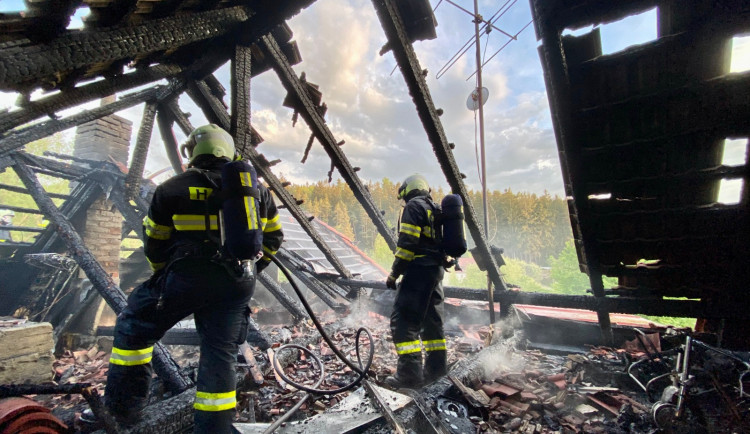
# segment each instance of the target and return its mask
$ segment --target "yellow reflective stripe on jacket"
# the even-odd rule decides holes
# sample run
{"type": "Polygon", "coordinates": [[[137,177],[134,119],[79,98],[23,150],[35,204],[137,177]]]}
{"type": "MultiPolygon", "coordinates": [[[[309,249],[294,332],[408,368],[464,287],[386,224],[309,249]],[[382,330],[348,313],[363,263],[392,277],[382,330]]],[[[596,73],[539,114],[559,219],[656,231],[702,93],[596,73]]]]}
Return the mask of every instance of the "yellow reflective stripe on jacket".
{"type": "Polygon", "coordinates": [[[282,229],[281,228],[280,215],[278,214],[271,219],[261,218],[263,225],[263,232],[270,232],[282,229]]]}
{"type": "Polygon", "coordinates": [[[423,341],[423,342],[425,349],[425,351],[429,351],[446,350],[446,340],[444,339],[435,339],[437,340],[433,340],[423,341]]]}
{"type": "Polygon", "coordinates": [[[421,340],[416,340],[414,341],[405,342],[399,343],[395,343],[397,354],[401,355],[413,353],[417,352],[421,352],[421,340]]]}
{"type": "MultiPolygon", "coordinates": [[[[205,215],[198,214],[196,215],[184,215],[174,214],[172,218],[175,229],[179,231],[206,230],[205,223],[205,215]]],[[[209,215],[210,226],[210,230],[218,230],[218,219],[217,215],[209,215]]]]}
{"type": "Polygon", "coordinates": [[[264,245],[263,247],[263,251],[265,254],[272,255],[272,256],[277,254],[277,250],[273,250],[264,245]]]}
{"type": "Polygon", "coordinates": [[[232,392],[214,393],[196,391],[196,396],[194,404],[194,409],[205,411],[222,411],[236,408],[236,391],[230,391],[232,392]]]}
{"type": "Polygon", "coordinates": [[[420,227],[413,225],[405,223],[400,224],[400,232],[405,234],[414,236],[418,238],[420,235],[420,227]]]}
{"type": "Polygon", "coordinates": [[[395,252],[395,256],[404,260],[409,261],[413,260],[415,255],[414,252],[398,247],[395,252]]]}
{"type": "Polygon", "coordinates": [[[188,187],[191,200],[207,200],[210,195],[212,194],[213,190],[212,188],[204,187],[188,187]]]}
{"type": "Polygon", "coordinates": [[[171,236],[172,228],[168,226],[156,224],[150,217],[146,216],[143,222],[145,229],[146,235],[151,238],[159,240],[168,240],[171,236]]]}
{"type": "Polygon", "coordinates": [[[425,237],[430,238],[434,238],[434,231],[432,227],[430,226],[425,226],[423,227],[422,228],[422,233],[425,237]]]}
{"type": "Polygon", "coordinates": [[[147,348],[135,350],[126,350],[114,347],[113,347],[110,359],[110,363],[125,366],[133,366],[147,364],[152,360],[153,346],[147,348]]]}
{"type": "Polygon", "coordinates": [[[152,271],[157,271],[165,267],[166,266],[166,262],[161,262],[157,263],[153,262],[146,257],[146,259],[152,271]]]}
{"type": "MultiPolygon", "coordinates": [[[[257,217],[256,199],[251,196],[244,196],[244,202],[248,225],[248,229],[254,230],[259,228],[259,223],[257,217]]],[[[248,172],[240,172],[240,178],[242,186],[249,187],[253,187],[252,182],[251,174],[248,172]]]]}

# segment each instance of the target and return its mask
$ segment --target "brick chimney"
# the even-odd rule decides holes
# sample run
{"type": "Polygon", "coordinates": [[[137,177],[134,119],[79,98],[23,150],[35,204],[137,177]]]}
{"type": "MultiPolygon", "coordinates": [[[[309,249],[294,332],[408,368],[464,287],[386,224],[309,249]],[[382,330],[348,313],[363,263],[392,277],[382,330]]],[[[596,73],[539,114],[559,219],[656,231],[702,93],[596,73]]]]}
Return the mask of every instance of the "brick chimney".
{"type": "MultiPolygon", "coordinates": [[[[103,194],[88,209],[85,221],[81,226],[80,233],[85,244],[105,270],[119,285],[119,270],[121,235],[123,218],[112,202],[106,199],[103,194]]],[[[129,148],[133,122],[116,115],[110,115],[82,125],[77,128],[73,153],[75,157],[92,160],[117,162],[127,166],[129,148]]],[[[94,329],[101,323],[114,323],[114,314],[102,300],[87,313],[85,322],[94,329]]],[[[102,105],[113,101],[114,97],[102,99],[102,105]]],[[[81,278],[86,278],[82,273],[81,278]]]]}

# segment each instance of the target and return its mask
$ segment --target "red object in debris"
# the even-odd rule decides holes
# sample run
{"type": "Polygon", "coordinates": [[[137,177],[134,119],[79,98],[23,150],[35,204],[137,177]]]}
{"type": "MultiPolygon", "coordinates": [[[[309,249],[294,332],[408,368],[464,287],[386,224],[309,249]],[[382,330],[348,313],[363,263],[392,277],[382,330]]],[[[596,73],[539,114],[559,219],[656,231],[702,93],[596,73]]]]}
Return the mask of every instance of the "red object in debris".
{"type": "Polygon", "coordinates": [[[50,410],[27,398],[14,397],[0,400],[0,433],[4,434],[15,433],[21,434],[28,433],[62,433],[68,431],[68,427],[58,419],[50,414],[50,410]]]}
{"type": "Polygon", "coordinates": [[[493,396],[498,395],[502,397],[508,397],[519,393],[520,389],[515,388],[505,384],[494,382],[493,383],[481,386],[481,389],[489,396],[493,396]]]}
{"type": "MultiPolygon", "coordinates": [[[[597,313],[593,311],[579,309],[561,308],[542,306],[538,306],[515,304],[514,308],[529,316],[539,316],[593,323],[598,323],[598,318],[597,313]]],[[[626,326],[644,328],[667,327],[654,321],[634,315],[610,313],[610,322],[614,325],[626,326]]]]}
{"type": "Polygon", "coordinates": [[[587,398],[602,408],[608,411],[614,415],[618,415],[623,403],[615,398],[604,393],[600,392],[592,395],[587,395],[587,398]]]}
{"type": "Polygon", "coordinates": [[[548,381],[553,383],[561,390],[565,389],[567,382],[566,382],[564,373],[560,373],[553,375],[547,376],[548,381]]]}
{"type": "Polygon", "coordinates": [[[633,340],[623,342],[622,348],[631,353],[641,352],[652,353],[656,353],[661,352],[660,338],[658,333],[646,333],[636,336],[633,340]],[[646,346],[644,349],[644,343],[646,346]]]}
{"type": "Polygon", "coordinates": [[[495,396],[490,403],[491,408],[497,408],[500,406],[507,408],[512,414],[519,416],[523,414],[529,407],[526,403],[525,408],[517,405],[521,403],[514,403],[507,401],[501,399],[495,396]]]}

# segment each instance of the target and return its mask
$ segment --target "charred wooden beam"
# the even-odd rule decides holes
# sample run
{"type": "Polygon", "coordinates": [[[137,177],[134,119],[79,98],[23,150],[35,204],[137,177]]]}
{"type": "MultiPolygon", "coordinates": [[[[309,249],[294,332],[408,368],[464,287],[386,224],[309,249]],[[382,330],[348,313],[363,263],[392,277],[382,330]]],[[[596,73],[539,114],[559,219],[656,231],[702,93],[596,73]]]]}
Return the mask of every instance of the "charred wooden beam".
{"type": "MultiPolygon", "coordinates": [[[[63,203],[60,208],[60,212],[69,220],[75,216],[79,212],[89,207],[96,197],[96,193],[100,191],[94,181],[90,180],[86,180],[77,185],[71,194],[71,198],[63,203]]],[[[50,225],[47,231],[41,234],[35,241],[33,247],[28,251],[39,251],[46,252],[51,251],[55,242],[59,240],[58,232],[50,225]]]]}
{"type": "Polygon", "coordinates": [[[14,397],[26,395],[47,394],[81,394],[85,388],[92,386],[90,383],[75,383],[73,384],[42,384],[38,385],[34,384],[20,384],[0,385],[0,398],[14,397]]]}
{"type": "MultiPolygon", "coordinates": [[[[185,328],[182,327],[169,329],[159,341],[165,345],[184,345],[199,346],[201,342],[201,337],[196,328],[185,328]]],[[[245,342],[264,350],[270,348],[273,342],[268,334],[260,330],[257,324],[253,319],[249,317],[248,336],[245,342]]],[[[101,326],[96,329],[96,336],[114,336],[114,326],[101,326]]]]}
{"type": "Polygon", "coordinates": [[[193,422],[194,412],[193,405],[196,393],[195,387],[191,387],[176,395],[153,404],[147,406],[142,412],[137,424],[130,427],[128,432],[133,433],[148,433],[157,432],[178,433],[191,432],[194,428],[193,422]]]}
{"type": "Polygon", "coordinates": [[[0,114],[0,134],[44,116],[53,116],[57,112],[98,99],[179,74],[183,69],[176,65],[155,65],[155,66],[78,87],[63,90],[55,94],[28,103],[20,109],[0,114]]]}
{"type": "Polygon", "coordinates": [[[622,19],[623,16],[633,15],[644,12],[660,5],[661,0],[637,0],[619,3],[615,9],[611,3],[604,0],[574,0],[567,1],[534,2],[536,17],[534,22],[538,37],[542,31],[538,28],[544,23],[553,24],[561,32],[566,29],[576,29],[593,23],[604,24],[622,19]]]}
{"type": "Polygon", "coordinates": [[[180,109],[177,100],[168,101],[161,105],[161,108],[165,110],[169,115],[172,119],[180,128],[184,135],[188,136],[194,129],[188,118],[190,114],[183,113],[180,109]]]}
{"type": "Polygon", "coordinates": [[[295,258],[293,254],[283,248],[278,251],[279,258],[284,264],[294,275],[298,279],[309,289],[314,293],[326,304],[334,310],[339,310],[344,306],[336,301],[336,299],[329,294],[326,287],[317,279],[305,271],[307,267],[299,260],[295,258]]]}
{"type": "MultiPolygon", "coordinates": [[[[5,190],[17,193],[26,194],[26,195],[31,194],[25,188],[6,184],[0,184],[0,190],[5,190]]],[[[48,193],[48,197],[59,199],[69,199],[70,195],[61,194],[53,193],[48,193]]]]}
{"type": "Polygon", "coordinates": [[[191,80],[188,84],[187,93],[203,112],[209,122],[216,124],[228,131],[231,124],[231,118],[226,105],[222,100],[211,92],[210,88],[204,81],[198,80],[191,80]]]}
{"type": "Polygon", "coordinates": [[[184,172],[178,144],[173,131],[172,126],[174,122],[173,117],[168,113],[168,109],[161,105],[158,110],[156,118],[162,140],[164,144],[166,153],[174,172],[177,174],[184,172]]]}
{"type": "Polygon", "coordinates": [[[71,270],[76,266],[76,262],[69,257],[58,253],[38,253],[34,254],[27,254],[23,256],[25,263],[40,268],[48,267],[60,270],[71,270]]]}
{"type": "Polygon", "coordinates": [[[45,231],[45,228],[18,226],[9,225],[7,226],[3,226],[3,230],[22,232],[37,232],[37,233],[45,231]]]}
{"type": "MultiPolygon", "coordinates": [[[[194,80],[189,83],[187,93],[201,109],[209,122],[214,123],[221,126],[228,131],[231,129],[231,117],[227,106],[222,99],[223,95],[223,90],[217,94],[214,87],[210,86],[208,82],[217,80],[212,75],[203,80],[194,80]]],[[[258,146],[263,140],[259,133],[250,125],[250,131],[251,137],[250,141],[252,146],[258,146]]]]}
{"type": "MultiPolygon", "coordinates": [[[[587,295],[576,295],[556,294],[516,291],[505,291],[493,293],[495,301],[505,306],[520,304],[589,310],[593,311],[604,310],[615,313],[664,316],[739,319],[750,319],[750,313],[742,306],[721,300],[685,300],[654,298],[624,297],[598,297],[587,295]]],[[[444,290],[445,298],[487,301],[488,297],[486,289],[480,289],[446,286],[444,290]]],[[[369,288],[383,290],[389,290],[382,281],[365,281],[341,279],[336,279],[335,283],[352,288],[369,288]]]]}
{"type": "Polygon", "coordinates": [[[0,155],[10,152],[26,144],[53,134],[114,113],[155,98],[166,90],[168,86],[159,86],[137,92],[112,103],[93,109],[84,111],[59,120],[55,119],[47,121],[10,132],[0,139],[0,155]]]}
{"type": "Polygon", "coordinates": [[[243,6],[236,6],[192,14],[183,14],[146,22],[137,26],[119,27],[83,32],[70,32],[49,43],[26,46],[13,45],[6,48],[0,48],[0,89],[9,90],[27,90],[43,80],[52,83],[58,82],[54,75],[61,71],[70,71],[92,65],[131,59],[160,51],[173,49],[226,34],[237,29],[239,24],[247,21],[254,13],[243,6]]]}
{"type": "Polygon", "coordinates": [[[252,343],[262,350],[266,350],[272,346],[273,340],[266,332],[262,331],[256,321],[250,316],[248,318],[248,334],[246,342],[252,343]]]}
{"type": "Polygon", "coordinates": [[[382,214],[364,185],[356,174],[356,172],[339,146],[337,141],[326,124],[316,105],[311,99],[304,85],[295,73],[274,37],[270,34],[263,36],[259,42],[286,90],[297,99],[299,103],[298,110],[318,140],[323,146],[337,169],[378,230],[393,252],[396,248],[396,240],[393,232],[388,226],[382,214]]]}
{"type": "MultiPolygon", "coordinates": [[[[722,179],[738,179],[750,177],[748,170],[745,166],[728,166],[723,165],[715,167],[695,170],[690,170],[679,173],[646,175],[627,179],[593,179],[586,182],[586,190],[591,194],[598,194],[611,193],[615,198],[620,198],[617,192],[643,191],[647,185],[651,193],[661,195],[666,195],[671,191],[689,191],[687,187],[698,184],[713,182],[717,182],[722,179]]],[[[586,158],[587,162],[596,159],[596,155],[601,156],[602,153],[596,153],[586,158]]],[[[616,169],[610,169],[610,174],[616,169]]]]}
{"type": "MultiPolygon", "coordinates": [[[[315,244],[339,273],[343,276],[348,278],[352,277],[350,273],[337,257],[333,251],[314,228],[294,197],[289,193],[278,178],[274,175],[266,158],[259,153],[252,145],[244,149],[243,157],[248,159],[255,168],[259,176],[263,178],[266,183],[301,226],[315,244]]],[[[231,125],[230,117],[222,101],[208,91],[208,85],[196,83],[188,89],[188,93],[203,111],[207,118],[217,122],[220,127],[230,130],[231,125]]]]}
{"type": "Polygon", "coordinates": [[[371,398],[371,401],[384,417],[393,431],[398,434],[404,434],[407,432],[395,416],[389,405],[376,389],[371,384],[369,380],[365,380],[361,383],[371,398]]]}
{"type": "Polygon", "coordinates": [[[147,102],[144,107],[143,114],[130,165],[127,176],[125,180],[125,198],[129,201],[137,196],[145,167],[156,113],[156,103],[152,102],[147,102]]]}
{"type": "Polygon", "coordinates": [[[42,212],[37,209],[28,208],[15,206],[6,204],[0,204],[0,207],[2,207],[2,209],[9,210],[20,213],[37,214],[43,214],[42,212]]]}
{"type": "Polygon", "coordinates": [[[251,348],[247,343],[240,344],[240,352],[244,358],[250,372],[250,376],[253,380],[256,385],[262,385],[265,381],[264,377],[258,366],[251,348]]]}
{"type": "Polygon", "coordinates": [[[304,320],[308,317],[301,304],[295,300],[274,280],[266,273],[262,272],[257,274],[258,279],[287,310],[293,317],[295,319],[295,323],[304,320]]]}
{"type": "MultiPolygon", "coordinates": [[[[582,183],[571,182],[572,178],[581,177],[585,169],[581,167],[580,148],[575,143],[579,134],[573,123],[573,112],[577,109],[572,103],[573,95],[568,74],[561,33],[563,29],[557,29],[550,19],[535,23],[538,38],[543,42],[538,51],[545,70],[545,79],[556,138],[562,162],[567,160],[567,171],[563,171],[566,195],[570,197],[571,220],[574,213],[578,228],[587,226],[591,219],[588,209],[586,192],[582,183]]],[[[582,245],[577,248],[582,257],[580,262],[585,263],[588,268],[587,272],[595,297],[604,298],[602,273],[597,264],[596,244],[590,234],[574,227],[574,234],[578,234],[582,245]]],[[[597,313],[605,345],[611,345],[614,339],[608,312],[600,308],[597,313]]],[[[532,9],[535,15],[543,12],[537,8],[540,2],[532,2],[532,9]]]]}
{"type": "Polygon", "coordinates": [[[490,251],[490,247],[484,235],[484,231],[471,202],[460,171],[453,155],[423,74],[422,70],[399,13],[396,2],[392,0],[372,0],[392,51],[402,73],[434,152],[453,193],[460,195],[463,198],[466,224],[479,252],[488,262],[487,273],[495,288],[505,291],[507,288],[499,272],[499,267],[490,251]]]}
{"type": "MultiPolygon", "coordinates": [[[[31,194],[37,205],[54,224],[55,229],[68,246],[71,254],[98,292],[113,310],[118,314],[126,307],[127,303],[125,295],[95,258],[64,214],[56,207],[45,191],[33,172],[20,159],[16,159],[13,169],[31,194]]],[[[161,344],[157,343],[154,347],[154,353],[153,362],[154,368],[170,390],[180,392],[192,386],[192,382],[180,372],[179,367],[171,357],[169,353],[161,344]]]]}
{"type": "Polygon", "coordinates": [[[35,169],[44,169],[53,173],[57,173],[59,177],[66,176],[80,178],[86,176],[91,170],[83,166],[73,165],[55,160],[23,152],[17,152],[13,154],[13,159],[22,159],[25,164],[35,169]]]}
{"type": "Polygon", "coordinates": [[[252,146],[251,135],[251,71],[252,63],[250,47],[239,44],[235,46],[235,52],[232,60],[231,77],[231,115],[229,132],[235,140],[235,145],[239,154],[244,154],[247,147],[252,146]]]}
{"type": "MultiPolygon", "coordinates": [[[[80,162],[99,169],[94,171],[87,170],[79,166],[74,166],[54,160],[23,153],[17,153],[16,156],[28,165],[33,166],[50,168],[57,173],[66,173],[75,178],[86,178],[87,181],[96,183],[100,189],[108,195],[125,219],[126,223],[130,230],[140,233],[141,223],[149,205],[139,194],[127,200],[124,195],[123,178],[121,172],[110,163],[80,159],[76,159],[80,162]]],[[[83,201],[72,201],[77,205],[70,209],[74,213],[81,208],[83,201]]],[[[70,218],[74,214],[68,214],[66,210],[69,202],[65,202],[61,210],[70,218]]],[[[46,243],[43,252],[51,246],[46,243]]],[[[92,193],[90,192],[86,196],[86,202],[92,193]]],[[[54,235],[50,241],[54,240],[54,235]]]]}
{"type": "Polygon", "coordinates": [[[131,230],[137,234],[142,234],[142,223],[148,209],[146,206],[136,207],[131,204],[132,199],[128,199],[125,195],[121,180],[112,180],[108,183],[106,180],[99,178],[99,187],[103,190],[110,191],[109,198],[124,218],[128,234],[131,230]]]}

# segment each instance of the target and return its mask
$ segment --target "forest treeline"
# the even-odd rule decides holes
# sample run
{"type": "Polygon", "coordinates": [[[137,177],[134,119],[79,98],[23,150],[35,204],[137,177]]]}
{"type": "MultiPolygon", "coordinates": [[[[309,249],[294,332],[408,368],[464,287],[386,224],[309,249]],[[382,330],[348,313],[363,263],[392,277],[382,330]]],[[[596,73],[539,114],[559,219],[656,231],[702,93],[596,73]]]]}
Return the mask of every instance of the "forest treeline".
{"type": "MultiPolygon", "coordinates": [[[[520,259],[548,267],[550,257],[558,255],[572,235],[565,199],[548,194],[516,193],[506,190],[488,192],[489,243],[503,248],[507,257],[520,259]]],[[[373,252],[377,233],[376,228],[345,182],[339,180],[331,183],[320,181],[316,183],[290,186],[289,190],[298,199],[304,200],[302,207],[305,211],[330,225],[353,240],[358,247],[367,252],[373,252]]],[[[366,183],[376,205],[383,211],[385,220],[394,229],[403,203],[395,198],[398,184],[385,177],[382,181],[366,183]]],[[[469,190],[469,196],[479,219],[483,221],[483,212],[481,191],[469,190]]],[[[431,193],[437,203],[449,192],[439,189],[431,193]]],[[[467,232],[469,244],[474,245],[467,232]]]]}

